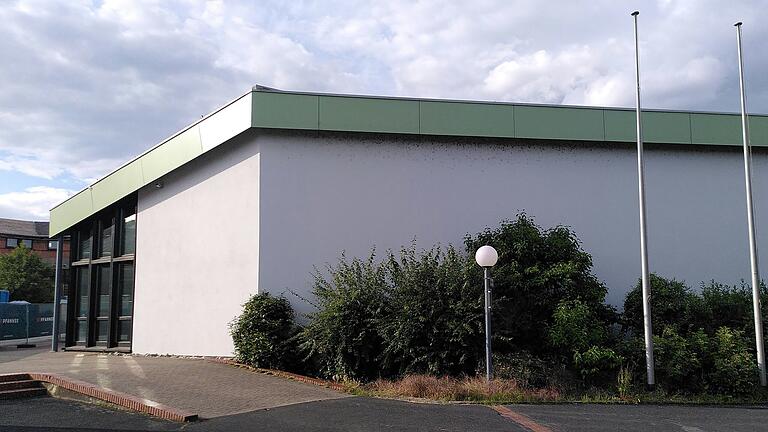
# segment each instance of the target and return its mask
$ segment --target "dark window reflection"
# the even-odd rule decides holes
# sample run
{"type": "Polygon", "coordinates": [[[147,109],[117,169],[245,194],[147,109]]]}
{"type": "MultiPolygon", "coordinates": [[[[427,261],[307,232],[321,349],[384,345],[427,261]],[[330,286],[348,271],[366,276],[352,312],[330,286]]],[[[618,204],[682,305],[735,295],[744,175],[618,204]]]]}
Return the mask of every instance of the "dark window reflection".
{"type": "Polygon", "coordinates": [[[78,247],[79,252],[78,257],[79,260],[87,259],[91,259],[91,232],[90,227],[86,227],[88,228],[83,229],[78,232],[78,240],[79,238],[78,247]]]}
{"type": "Polygon", "coordinates": [[[114,218],[111,217],[103,219],[101,223],[101,228],[99,237],[100,251],[100,257],[112,256],[113,245],[114,223],[114,218]]]}

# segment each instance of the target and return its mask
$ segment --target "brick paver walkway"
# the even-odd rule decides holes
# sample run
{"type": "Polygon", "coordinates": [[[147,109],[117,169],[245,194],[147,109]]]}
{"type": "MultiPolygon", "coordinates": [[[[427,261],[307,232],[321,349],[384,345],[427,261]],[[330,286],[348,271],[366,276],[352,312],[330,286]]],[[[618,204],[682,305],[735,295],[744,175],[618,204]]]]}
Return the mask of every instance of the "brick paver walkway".
{"type": "Polygon", "coordinates": [[[349,396],[329,389],[254,372],[202,359],[163,357],[151,357],[68,352],[51,353],[44,346],[30,351],[24,351],[3,346],[0,350],[0,373],[27,372],[40,372],[57,373],[113,390],[125,393],[197,414],[204,418],[209,418],[305,402],[343,398],[349,396]]]}

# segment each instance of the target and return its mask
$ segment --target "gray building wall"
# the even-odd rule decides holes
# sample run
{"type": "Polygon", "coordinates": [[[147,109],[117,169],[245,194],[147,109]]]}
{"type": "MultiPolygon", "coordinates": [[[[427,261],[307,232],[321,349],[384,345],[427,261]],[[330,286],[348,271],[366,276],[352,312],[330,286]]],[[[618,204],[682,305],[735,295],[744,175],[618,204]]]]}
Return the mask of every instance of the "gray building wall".
{"type": "MultiPolygon", "coordinates": [[[[305,294],[311,287],[313,267],[335,262],[342,249],[350,256],[367,256],[373,244],[381,251],[410,243],[414,236],[419,247],[450,243],[460,247],[465,233],[476,233],[524,210],[545,228],[560,224],[571,226],[583,243],[583,248],[594,256],[594,272],[609,287],[608,302],[619,306],[640,275],[635,145],[474,139],[453,139],[382,135],[344,134],[303,134],[292,132],[264,132],[258,138],[262,154],[260,290],[279,293],[289,289],[305,294]]],[[[650,267],[654,273],[684,280],[694,286],[711,279],[733,284],[749,276],[742,156],[739,148],[647,145],[646,157],[650,267]]],[[[755,186],[759,243],[765,246],[768,233],[760,229],[768,216],[768,159],[763,151],[755,151],[755,186]]],[[[310,307],[297,300],[298,309],[307,311],[310,307]]]]}
{"type": "MultiPolygon", "coordinates": [[[[619,305],[639,276],[636,158],[634,145],[506,140],[433,138],[393,135],[344,134],[251,129],[163,178],[164,188],[147,187],[139,191],[134,336],[133,350],[138,353],[230,355],[232,350],[227,324],[238,314],[245,299],[257,290],[287,295],[299,312],[310,312],[312,307],[287,291],[309,296],[314,269],[335,263],[342,249],[350,256],[367,256],[374,244],[381,251],[416,242],[419,248],[451,243],[461,248],[464,234],[475,233],[525,211],[544,227],[562,224],[571,226],[593,257],[595,274],[609,286],[608,302],[619,305]]],[[[739,148],[647,145],[646,155],[650,264],[652,271],[696,285],[709,278],[733,284],[749,276],[741,152],[739,148]]],[[[754,168],[759,242],[765,246],[768,233],[761,230],[768,215],[768,154],[756,151],[754,168]]]]}

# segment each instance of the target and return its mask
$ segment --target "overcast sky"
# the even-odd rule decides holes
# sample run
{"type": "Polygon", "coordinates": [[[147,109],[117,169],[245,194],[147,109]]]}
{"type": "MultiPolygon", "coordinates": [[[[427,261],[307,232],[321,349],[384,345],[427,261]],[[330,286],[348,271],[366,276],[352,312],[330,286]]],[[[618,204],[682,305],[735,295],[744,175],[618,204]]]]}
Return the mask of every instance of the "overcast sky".
{"type": "Polygon", "coordinates": [[[437,1],[284,1],[108,0],[24,1],[0,0],[0,217],[48,220],[48,208],[220,105],[246,92],[254,83],[289,90],[585,105],[634,106],[634,86],[632,23],[629,12],[640,8],[641,55],[644,107],[728,111],[738,111],[738,81],[734,21],[744,21],[746,76],[750,111],[768,114],[768,28],[765,24],[768,0],[734,1],[626,1],[604,0],[574,1],[509,0],[437,1]]]}

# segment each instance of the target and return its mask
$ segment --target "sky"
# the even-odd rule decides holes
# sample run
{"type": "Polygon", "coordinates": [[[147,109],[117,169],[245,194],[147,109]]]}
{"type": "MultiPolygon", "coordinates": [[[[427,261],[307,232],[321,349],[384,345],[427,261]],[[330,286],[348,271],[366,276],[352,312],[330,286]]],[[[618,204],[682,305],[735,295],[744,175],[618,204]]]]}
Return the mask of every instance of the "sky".
{"type": "Polygon", "coordinates": [[[501,0],[448,1],[444,0],[320,1],[82,0],[0,0],[0,205],[0,217],[47,220],[49,209],[110,171],[257,84],[287,90],[518,102],[634,107],[634,48],[631,11],[639,9],[643,107],[650,108],[736,112],[739,108],[738,71],[734,22],[742,20],[749,112],[768,113],[768,27],[760,19],[768,9],[768,0],[731,1],[695,0],[620,1],[612,0],[571,1],[501,0]]]}

